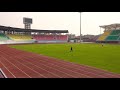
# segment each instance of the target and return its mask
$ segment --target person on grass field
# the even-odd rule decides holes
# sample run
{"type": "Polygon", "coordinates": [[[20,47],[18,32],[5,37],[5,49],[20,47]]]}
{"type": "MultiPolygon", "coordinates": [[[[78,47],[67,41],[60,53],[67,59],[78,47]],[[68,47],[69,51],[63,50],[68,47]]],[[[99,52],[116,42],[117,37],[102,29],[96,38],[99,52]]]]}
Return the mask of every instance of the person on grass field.
{"type": "Polygon", "coordinates": [[[103,44],[102,42],[102,46],[103,48],[103,44]]]}
{"type": "Polygon", "coordinates": [[[73,50],[72,46],[70,49],[70,52],[74,51],[73,50]]]}

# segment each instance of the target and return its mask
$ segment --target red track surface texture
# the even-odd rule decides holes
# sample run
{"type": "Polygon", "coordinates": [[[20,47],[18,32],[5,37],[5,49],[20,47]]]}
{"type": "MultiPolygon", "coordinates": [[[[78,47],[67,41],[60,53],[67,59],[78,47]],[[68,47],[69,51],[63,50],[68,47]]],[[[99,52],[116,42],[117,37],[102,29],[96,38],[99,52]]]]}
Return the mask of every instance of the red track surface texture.
{"type": "Polygon", "coordinates": [[[41,55],[28,52],[22,51],[23,50],[18,50],[11,48],[6,45],[0,45],[0,67],[8,78],[120,78],[120,74],[116,74],[106,71],[87,66],[76,64],[69,62],[61,60],[60,60],[53,58],[41,55]]]}

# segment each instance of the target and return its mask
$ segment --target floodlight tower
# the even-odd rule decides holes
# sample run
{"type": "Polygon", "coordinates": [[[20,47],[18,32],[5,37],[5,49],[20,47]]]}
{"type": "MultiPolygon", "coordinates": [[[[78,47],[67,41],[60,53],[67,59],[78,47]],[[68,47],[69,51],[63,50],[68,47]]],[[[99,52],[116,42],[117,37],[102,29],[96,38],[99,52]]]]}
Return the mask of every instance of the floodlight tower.
{"type": "Polygon", "coordinates": [[[24,17],[23,20],[24,28],[27,29],[31,29],[32,19],[33,18],[28,18],[24,17]]]}

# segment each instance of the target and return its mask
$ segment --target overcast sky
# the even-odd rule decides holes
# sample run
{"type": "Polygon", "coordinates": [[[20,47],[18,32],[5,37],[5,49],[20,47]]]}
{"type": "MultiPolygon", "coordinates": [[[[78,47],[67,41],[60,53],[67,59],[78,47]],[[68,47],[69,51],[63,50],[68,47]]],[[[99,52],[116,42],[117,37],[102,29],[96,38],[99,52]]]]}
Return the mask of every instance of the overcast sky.
{"type": "MultiPolygon", "coordinates": [[[[78,12],[0,12],[0,25],[15,27],[24,28],[23,21],[23,17],[28,17],[33,19],[33,24],[31,26],[32,29],[36,29],[51,30],[69,30],[69,34],[70,33],[78,35],[80,34],[80,13],[78,12]]],[[[87,34],[91,34],[95,35],[100,34],[100,30],[99,26],[102,25],[106,25],[116,23],[120,23],[120,12],[82,12],[81,16],[82,20],[81,23],[82,27],[81,32],[83,35],[87,34]]],[[[103,29],[102,30],[103,32],[103,29]]]]}

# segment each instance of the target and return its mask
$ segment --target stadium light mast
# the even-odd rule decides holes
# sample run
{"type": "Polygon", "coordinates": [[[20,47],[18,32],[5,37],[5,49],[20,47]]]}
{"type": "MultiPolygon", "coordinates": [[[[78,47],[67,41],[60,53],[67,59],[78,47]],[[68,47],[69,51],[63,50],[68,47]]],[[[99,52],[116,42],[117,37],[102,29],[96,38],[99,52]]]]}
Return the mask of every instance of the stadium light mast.
{"type": "Polygon", "coordinates": [[[100,28],[100,36],[101,34],[101,26],[100,28]]]}
{"type": "Polygon", "coordinates": [[[81,42],[81,11],[80,13],[80,44],[81,42]]]}

